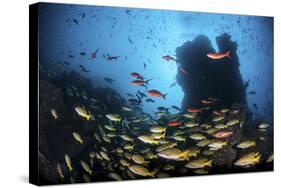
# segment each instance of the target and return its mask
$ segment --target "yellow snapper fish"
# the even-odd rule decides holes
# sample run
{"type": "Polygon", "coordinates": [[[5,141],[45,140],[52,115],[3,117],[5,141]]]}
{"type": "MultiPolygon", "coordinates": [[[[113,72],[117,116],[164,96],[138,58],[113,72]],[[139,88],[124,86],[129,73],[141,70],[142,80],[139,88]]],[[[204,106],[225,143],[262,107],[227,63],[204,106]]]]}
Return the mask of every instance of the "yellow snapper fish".
{"type": "Polygon", "coordinates": [[[117,181],[121,181],[122,179],[122,177],[116,173],[112,172],[113,173],[109,173],[108,176],[110,178],[117,181]]]}
{"type": "Polygon", "coordinates": [[[164,166],[163,167],[162,169],[166,171],[174,170],[175,168],[175,166],[170,164],[168,164],[164,166]]]}
{"type": "Polygon", "coordinates": [[[227,141],[217,140],[214,141],[209,144],[208,143],[208,147],[212,148],[210,149],[212,150],[216,150],[221,148],[226,145],[227,145],[227,141]]]}
{"type": "Polygon", "coordinates": [[[200,133],[193,133],[195,134],[191,134],[189,137],[192,139],[197,140],[202,140],[207,138],[202,134],[200,133]]]}
{"type": "Polygon", "coordinates": [[[203,128],[208,129],[212,127],[212,125],[204,123],[205,124],[201,124],[200,127],[203,128]]]}
{"type": "Polygon", "coordinates": [[[101,154],[102,158],[108,161],[110,161],[110,159],[107,153],[103,151],[100,151],[100,156],[101,154]]]}
{"type": "Polygon", "coordinates": [[[65,155],[65,161],[70,172],[73,170],[73,169],[70,157],[66,154],[65,155]]]}
{"type": "Polygon", "coordinates": [[[234,165],[239,166],[247,166],[254,165],[259,163],[261,159],[261,154],[258,152],[252,152],[248,153],[244,155],[235,162],[234,165]]]}
{"type": "Polygon", "coordinates": [[[110,131],[116,131],[116,128],[113,127],[109,125],[104,125],[105,128],[110,131]]]}
{"type": "Polygon", "coordinates": [[[228,126],[232,126],[236,124],[239,124],[240,120],[238,119],[234,119],[229,121],[225,124],[228,126]]]}
{"type": "Polygon", "coordinates": [[[77,140],[80,144],[84,144],[82,143],[84,142],[80,134],[76,132],[73,132],[72,134],[76,141],[77,140]]]}
{"type": "Polygon", "coordinates": [[[156,150],[158,152],[160,152],[167,149],[172,148],[176,146],[177,146],[177,142],[170,142],[165,144],[164,144],[157,147],[156,150]]]}
{"type": "Polygon", "coordinates": [[[230,111],[229,109],[222,109],[220,110],[222,113],[226,113],[230,111]]]}
{"type": "Polygon", "coordinates": [[[57,170],[57,172],[59,176],[62,180],[64,179],[64,175],[60,164],[58,163],[56,168],[57,170]]]}
{"type": "Polygon", "coordinates": [[[209,173],[209,171],[205,169],[197,169],[193,171],[193,173],[201,175],[205,175],[209,173]]]}
{"type": "Polygon", "coordinates": [[[189,155],[189,150],[183,151],[179,150],[181,149],[175,148],[170,148],[165,150],[164,150],[158,153],[157,155],[160,157],[167,159],[177,160],[178,159],[184,160],[188,160],[190,156],[189,155]]]}
{"type": "Polygon", "coordinates": [[[156,140],[165,138],[166,133],[164,132],[162,133],[152,133],[151,135],[155,140],[156,138],[156,140]]]}
{"type": "Polygon", "coordinates": [[[56,110],[55,109],[51,109],[51,113],[55,120],[59,119],[58,118],[58,114],[56,110]]]}
{"type": "Polygon", "coordinates": [[[146,158],[149,159],[157,159],[158,157],[158,155],[151,152],[147,152],[145,155],[146,158]]]}
{"type": "Polygon", "coordinates": [[[224,120],[224,116],[217,116],[213,118],[212,121],[214,122],[218,122],[222,120],[224,120]]]}
{"type": "Polygon", "coordinates": [[[224,129],[228,128],[228,126],[224,124],[218,124],[214,126],[214,128],[219,129],[224,129]]]}
{"type": "Polygon", "coordinates": [[[156,172],[148,172],[150,171],[146,168],[142,166],[138,165],[131,165],[128,167],[130,171],[138,175],[146,177],[147,176],[151,177],[155,177],[156,172]]]}
{"type": "Polygon", "coordinates": [[[90,167],[86,162],[82,161],[80,161],[80,163],[84,170],[91,175],[92,175],[93,172],[90,167]]]}
{"type": "Polygon", "coordinates": [[[212,160],[210,160],[206,158],[199,158],[201,159],[196,159],[189,162],[185,165],[185,167],[193,169],[198,169],[206,167],[206,166],[211,167],[212,165],[212,160]]]}
{"type": "Polygon", "coordinates": [[[91,116],[90,112],[89,112],[84,108],[86,107],[75,107],[75,110],[79,116],[86,118],[86,120],[90,121],[89,120],[91,119],[92,115],[91,116]]]}
{"type": "Polygon", "coordinates": [[[154,126],[150,128],[150,132],[155,133],[162,133],[166,131],[167,127],[155,126],[154,126]]]}
{"type": "Polygon", "coordinates": [[[144,136],[139,136],[138,139],[145,143],[159,145],[159,140],[155,140],[153,136],[147,135],[142,135],[144,136]]]}
{"type": "Polygon", "coordinates": [[[191,121],[190,122],[186,122],[185,121],[184,126],[190,128],[194,127],[199,126],[199,123],[198,123],[191,121]]]}
{"type": "Polygon", "coordinates": [[[274,159],[274,154],[272,153],[268,158],[266,161],[268,163],[272,162],[274,159]]]}
{"type": "Polygon", "coordinates": [[[210,135],[211,134],[215,133],[218,129],[216,128],[211,128],[207,130],[206,133],[210,135]]]}
{"type": "Polygon", "coordinates": [[[129,162],[124,159],[121,159],[120,162],[121,165],[124,166],[128,167],[130,164],[129,162]]]}
{"type": "Polygon", "coordinates": [[[209,139],[206,139],[202,140],[198,142],[197,142],[196,146],[201,147],[203,147],[211,143],[213,140],[209,139]]]}
{"type": "Polygon", "coordinates": [[[187,140],[182,136],[179,135],[175,136],[171,136],[171,138],[177,141],[181,142],[185,142],[187,140]]]}
{"type": "Polygon", "coordinates": [[[88,183],[92,181],[90,176],[87,174],[83,174],[83,178],[86,183],[88,183]]]}
{"type": "Polygon", "coordinates": [[[120,135],[120,136],[123,140],[133,142],[135,140],[133,138],[127,135],[120,135]]]}
{"type": "Polygon", "coordinates": [[[256,146],[256,142],[252,140],[246,140],[242,142],[237,145],[237,148],[243,149],[251,147],[255,147],[256,146]]]}
{"type": "Polygon", "coordinates": [[[258,127],[261,129],[265,129],[265,128],[269,127],[269,124],[265,123],[261,123],[258,127]]]}
{"type": "Polygon", "coordinates": [[[185,117],[191,119],[195,118],[197,114],[195,113],[187,113],[182,115],[185,117]]]}
{"type": "Polygon", "coordinates": [[[118,114],[106,114],[106,116],[109,120],[117,122],[120,122],[122,119],[120,115],[118,114]]]}
{"type": "Polygon", "coordinates": [[[126,150],[133,150],[134,149],[134,145],[128,144],[127,144],[122,147],[126,150]]]}
{"type": "Polygon", "coordinates": [[[122,107],[123,110],[128,112],[132,111],[132,109],[128,107],[122,107]]]}
{"type": "Polygon", "coordinates": [[[131,159],[136,163],[139,164],[148,164],[149,162],[150,161],[146,161],[145,158],[139,155],[133,155],[131,159]]]}

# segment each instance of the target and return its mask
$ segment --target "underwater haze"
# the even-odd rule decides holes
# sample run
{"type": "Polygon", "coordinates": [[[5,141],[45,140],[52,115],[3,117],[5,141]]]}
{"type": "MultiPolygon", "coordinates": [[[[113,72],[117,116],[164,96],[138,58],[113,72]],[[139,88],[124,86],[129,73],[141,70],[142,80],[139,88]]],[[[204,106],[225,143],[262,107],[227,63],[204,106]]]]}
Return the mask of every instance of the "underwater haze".
{"type": "Polygon", "coordinates": [[[42,174],[44,184],[85,182],[157,177],[162,177],[273,170],[273,17],[238,15],[132,8],[40,3],[38,11],[39,25],[38,29],[40,76],[40,120],[42,128],[41,133],[48,140],[41,143],[42,153],[52,162],[51,173],[54,168],[59,177],[42,174]],[[95,169],[95,162],[91,161],[88,165],[80,161],[81,157],[85,162],[91,150],[95,160],[100,161],[95,169]],[[71,164],[63,152],[65,147],[72,161],[75,173],[71,169],[71,164]],[[134,160],[126,164],[118,164],[122,160],[134,160]],[[89,140],[95,134],[91,129],[97,131],[93,143],[89,140]],[[63,128],[50,128],[48,124],[65,127],[63,128]],[[203,88],[207,92],[203,95],[197,95],[203,88]],[[207,80],[214,85],[201,85],[207,80]],[[55,134],[63,135],[60,142],[55,134]],[[47,150],[50,144],[58,146],[47,150]],[[234,100],[223,101],[228,97],[234,100]],[[166,147],[159,149],[159,144],[166,147]],[[149,160],[148,165],[142,160],[149,160]],[[215,88],[221,88],[218,93],[215,88]],[[206,95],[213,92],[213,96],[206,95]],[[66,137],[64,131],[69,132],[66,137]],[[152,155],[143,157],[147,153],[152,155]],[[179,149],[168,150],[175,147],[179,149]],[[190,163],[182,163],[182,160],[190,163]]]}

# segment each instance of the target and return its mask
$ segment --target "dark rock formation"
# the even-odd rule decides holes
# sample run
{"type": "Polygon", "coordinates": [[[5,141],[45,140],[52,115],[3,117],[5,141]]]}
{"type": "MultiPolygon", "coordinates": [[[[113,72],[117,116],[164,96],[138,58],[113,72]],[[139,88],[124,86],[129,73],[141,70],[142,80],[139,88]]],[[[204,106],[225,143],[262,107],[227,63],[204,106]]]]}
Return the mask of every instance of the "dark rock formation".
{"type": "Polygon", "coordinates": [[[234,103],[241,103],[246,104],[245,88],[243,82],[239,69],[239,60],[236,52],[237,50],[237,44],[231,40],[230,35],[224,34],[216,38],[219,50],[219,52],[224,53],[229,50],[231,51],[231,59],[225,58],[218,60],[213,60],[206,56],[209,53],[214,53],[215,51],[211,44],[210,40],[205,36],[201,35],[197,37],[192,41],[188,41],[176,50],[177,56],[180,66],[188,72],[187,75],[179,70],[177,76],[178,83],[182,88],[185,94],[182,104],[182,108],[185,109],[189,107],[200,107],[200,100],[210,97],[219,98],[222,105],[228,106],[234,103]]]}

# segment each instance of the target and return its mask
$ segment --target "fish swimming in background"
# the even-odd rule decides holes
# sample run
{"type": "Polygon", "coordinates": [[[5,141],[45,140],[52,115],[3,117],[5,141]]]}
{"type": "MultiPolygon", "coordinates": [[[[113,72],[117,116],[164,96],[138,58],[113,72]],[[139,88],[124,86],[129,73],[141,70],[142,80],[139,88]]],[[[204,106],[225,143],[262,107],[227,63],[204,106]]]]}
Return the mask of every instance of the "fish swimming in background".
{"type": "Polygon", "coordinates": [[[81,144],[83,144],[84,141],[83,140],[80,134],[76,132],[73,132],[72,134],[76,141],[77,141],[81,144]]]}
{"type": "Polygon", "coordinates": [[[87,54],[84,52],[80,52],[81,57],[82,56],[85,56],[87,54]]]}
{"type": "Polygon", "coordinates": [[[95,59],[97,56],[97,54],[99,50],[99,48],[98,48],[93,52],[91,54],[91,59],[95,59]]]}
{"type": "Polygon", "coordinates": [[[106,82],[110,84],[116,80],[109,78],[105,77],[104,79],[106,82]]]}
{"type": "Polygon", "coordinates": [[[134,44],[129,35],[128,37],[128,41],[132,44],[134,44]]]}
{"type": "Polygon", "coordinates": [[[169,55],[166,55],[161,57],[167,61],[172,61],[170,60],[177,62],[177,60],[169,55]]]}
{"type": "Polygon", "coordinates": [[[55,120],[59,119],[58,118],[58,114],[56,110],[55,109],[51,109],[51,113],[55,120]]]}
{"type": "Polygon", "coordinates": [[[254,91],[250,91],[249,94],[254,95],[257,93],[254,91]]]}
{"type": "Polygon", "coordinates": [[[90,121],[88,120],[90,120],[92,116],[91,113],[86,110],[85,107],[75,107],[75,111],[76,111],[78,115],[83,117],[87,119],[86,120],[90,121]]]}
{"type": "Polygon", "coordinates": [[[119,56],[111,56],[107,54],[107,56],[106,60],[110,61],[114,60],[118,60],[119,56]]]}
{"type": "Polygon", "coordinates": [[[166,94],[162,94],[162,93],[156,90],[149,90],[148,93],[150,96],[159,97],[163,97],[163,99],[166,99],[167,92],[166,94]]]}
{"type": "Polygon", "coordinates": [[[154,103],[156,101],[150,98],[149,98],[145,100],[147,101],[145,102],[150,102],[154,103]]]}
{"type": "Polygon", "coordinates": [[[118,114],[106,114],[106,116],[109,120],[114,121],[120,122],[121,120],[121,116],[118,114]]]}
{"type": "Polygon", "coordinates": [[[232,51],[228,51],[224,53],[208,53],[207,56],[208,57],[212,59],[219,60],[217,59],[222,59],[226,57],[229,57],[227,58],[231,59],[230,52],[232,51]]]}
{"type": "Polygon", "coordinates": [[[180,71],[187,75],[188,74],[187,70],[181,67],[179,67],[180,71]]]}
{"type": "Polygon", "coordinates": [[[147,80],[135,80],[131,82],[132,85],[139,86],[145,86],[143,85],[150,83],[148,82],[152,80],[153,79],[149,79],[147,80]]]}
{"type": "Polygon", "coordinates": [[[131,75],[131,76],[141,80],[145,79],[144,78],[143,76],[136,72],[132,72],[131,75]]]}
{"type": "Polygon", "coordinates": [[[177,82],[173,82],[169,87],[170,88],[176,85],[177,82]]]}
{"type": "Polygon", "coordinates": [[[65,155],[65,161],[70,172],[74,171],[73,170],[72,163],[70,158],[66,153],[65,155]]]}

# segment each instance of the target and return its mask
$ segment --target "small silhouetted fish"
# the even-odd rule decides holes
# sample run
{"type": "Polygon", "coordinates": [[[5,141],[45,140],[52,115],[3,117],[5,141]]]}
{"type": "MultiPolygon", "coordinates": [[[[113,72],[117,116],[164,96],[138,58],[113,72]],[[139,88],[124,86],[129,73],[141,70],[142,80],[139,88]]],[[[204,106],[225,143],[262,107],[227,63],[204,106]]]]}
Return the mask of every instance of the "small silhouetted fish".
{"type": "Polygon", "coordinates": [[[85,17],[85,13],[83,13],[82,16],[83,20],[85,17]]]}
{"type": "Polygon", "coordinates": [[[258,107],[256,103],[253,103],[253,107],[254,106],[257,111],[258,109],[258,107]]]}
{"type": "Polygon", "coordinates": [[[134,97],[134,95],[130,93],[127,93],[128,96],[133,97],[134,97]]]}
{"type": "Polygon", "coordinates": [[[114,81],[116,80],[109,78],[107,78],[105,76],[104,80],[110,84],[114,81]]]}
{"type": "Polygon", "coordinates": [[[142,97],[140,98],[147,97],[147,95],[139,90],[138,89],[138,94],[142,97]]]}
{"type": "Polygon", "coordinates": [[[131,10],[126,10],[126,12],[129,16],[131,12],[131,10]]]}
{"type": "Polygon", "coordinates": [[[65,61],[63,61],[63,63],[69,66],[71,64],[69,62],[65,61]]]}
{"type": "Polygon", "coordinates": [[[73,19],[73,22],[78,25],[79,24],[77,20],[75,19],[73,19]]]}
{"type": "Polygon", "coordinates": [[[174,105],[171,106],[171,107],[176,110],[180,111],[182,110],[178,107],[174,105]]]}
{"type": "Polygon", "coordinates": [[[161,106],[157,108],[158,110],[163,111],[168,111],[168,108],[164,107],[165,106],[161,106]]]}
{"type": "Polygon", "coordinates": [[[257,93],[254,91],[250,91],[249,94],[254,95],[257,93]]]}
{"type": "Polygon", "coordinates": [[[130,37],[128,37],[129,42],[132,44],[134,44],[130,37]]]}
{"type": "Polygon", "coordinates": [[[81,57],[82,56],[85,56],[87,54],[84,52],[80,52],[81,57]]]}
{"type": "Polygon", "coordinates": [[[69,58],[74,58],[74,56],[72,55],[68,55],[69,58]]]}
{"type": "Polygon", "coordinates": [[[173,82],[170,86],[170,88],[176,85],[176,82],[173,82]]]}
{"type": "Polygon", "coordinates": [[[143,63],[144,69],[146,69],[146,65],[147,67],[146,63],[143,63]]]}
{"type": "Polygon", "coordinates": [[[150,98],[149,98],[145,100],[147,101],[145,102],[153,102],[154,103],[156,101],[150,98]]]}

